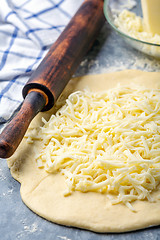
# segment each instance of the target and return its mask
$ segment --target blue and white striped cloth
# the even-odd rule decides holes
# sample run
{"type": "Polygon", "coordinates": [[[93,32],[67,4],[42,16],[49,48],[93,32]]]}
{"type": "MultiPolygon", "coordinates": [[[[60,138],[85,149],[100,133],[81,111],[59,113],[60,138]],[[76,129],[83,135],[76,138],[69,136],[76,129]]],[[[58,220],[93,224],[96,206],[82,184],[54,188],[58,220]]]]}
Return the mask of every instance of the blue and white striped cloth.
{"type": "Polygon", "coordinates": [[[0,123],[4,123],[9,120],[17,108],[21,103],[23,99],[22,96],[22,88],[47,52],[47,51],[50,46],[57,38],[78,8],[83,1],[84,0],[0,0],[0,123]]]}

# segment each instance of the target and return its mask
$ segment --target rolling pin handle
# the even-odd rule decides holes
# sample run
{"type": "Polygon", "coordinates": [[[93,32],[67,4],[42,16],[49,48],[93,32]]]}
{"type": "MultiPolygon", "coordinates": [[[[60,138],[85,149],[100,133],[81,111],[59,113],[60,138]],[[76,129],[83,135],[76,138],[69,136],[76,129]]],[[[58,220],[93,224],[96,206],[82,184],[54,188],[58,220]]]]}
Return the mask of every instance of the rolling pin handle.
{"type": "Polygon", "coordinates": [[[10,122],[2,132],[1,134],[0,143],[0,157],[3,158],[7,158],[11,156],[14,152],[18,146],[22,139],[31,121],[37,114],[39,112],[44,108],[47,102],[45,94],[39,90],[34,90],[29,92],[24,101],[19,112],[17,114],[10,122]]]}
{"type": "Polygon", "coordinates": [[[51,109],[53,107],[54,103],[54,97],[51,91],[44,85],[37,83],[26,83],[26,84],[23,89],[22,92],[22,94],[24,98],[24,100],[30,91],[35,91],[33,90],[43,93],[46,99],[46,103],[42,110],[40,111],[44,112],[42,111],[47,111],[51,109]]]}

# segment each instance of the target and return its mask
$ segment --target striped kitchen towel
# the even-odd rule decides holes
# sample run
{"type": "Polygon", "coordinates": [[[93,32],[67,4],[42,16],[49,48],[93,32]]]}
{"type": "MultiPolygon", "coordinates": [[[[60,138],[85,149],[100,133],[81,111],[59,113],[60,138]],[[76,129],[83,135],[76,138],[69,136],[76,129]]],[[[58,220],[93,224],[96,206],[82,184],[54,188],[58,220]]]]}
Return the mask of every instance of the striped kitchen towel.
{"type": "Polygon", "coordinates": [[[0,0],[0,124],[5,123],[10,119],[22,101],[22,88],[47,52],[50,46],[57,38],[78,8],[83,1],[84,0],[0,0]]]}

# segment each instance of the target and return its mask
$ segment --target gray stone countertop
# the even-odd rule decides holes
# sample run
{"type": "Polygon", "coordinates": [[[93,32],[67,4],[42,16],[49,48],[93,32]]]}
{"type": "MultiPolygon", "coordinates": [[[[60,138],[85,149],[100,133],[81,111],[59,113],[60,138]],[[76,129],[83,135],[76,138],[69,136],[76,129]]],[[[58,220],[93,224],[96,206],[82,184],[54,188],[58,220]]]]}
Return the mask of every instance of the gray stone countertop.
{"type": "MultiPolygon", "coordinates": [[[[5,160],[1,160],[0,165],[0,240],[13,240],[17,239],[22,240],[38,240],[42,239],[51,240],[110,240],[114,239],[121,240],[132,240],[130,239],[143,240],[149,239],[152,240],[156,240],[160,239],[160,227],[155,227],[133,232],[118,234],[99,234],[81,229],[62,226],[49,222],[38,216],[25,206],[20,197],[20,184],[12,178],[5,160]]],[[[156,60],[141,53],[127,45],[106,23],[91,50],[82,62],[75,75],[79,75],[100,73],[117,71],[125,69],[141,69],[145,71],[159,71],[160,67],[160,61],[156,60]]]]}

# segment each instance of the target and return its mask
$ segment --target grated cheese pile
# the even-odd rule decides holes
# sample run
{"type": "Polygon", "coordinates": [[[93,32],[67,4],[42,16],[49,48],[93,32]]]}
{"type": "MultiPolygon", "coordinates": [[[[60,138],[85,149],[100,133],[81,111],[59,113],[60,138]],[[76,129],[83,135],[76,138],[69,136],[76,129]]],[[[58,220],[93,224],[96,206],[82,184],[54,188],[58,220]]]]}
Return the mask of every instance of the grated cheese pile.
{"type": "Polygon", "coordinates": [[[134,211],[131,201],[147,199],[149,201],[154,201],[150,195],[153,190],[157,189],[160,182],[160,90],[149,89],[138,86],[126,87],[128,86],[117,86],[119,87],[102,92],[95,93],[86,91],[82,92],[80,91],[72,93],[68,98],[64,106],[57,111],[56,115],[52,115],[47,123],[43,118],[44,124],[37,138],[44,142],[41,153],[37,156],[37,163],[40,168],[44,167],[47,172],[54,173],[60,171],[66,178],[68,189],[65,193],[66,196],[76,190],[83,192],[94,191],[100,193],[106,193],[111,200],[112,204],[123,203],[134,211]]]}
{"type": "MultiPolygon", "coordinates": [[[[123,32],[128,35],[136,39],[147,42],[156,44],[160,44],[160,35],[156,34],[155,35],[151,33],[146,31],[145,28],[144,24],[143,19],[132,12],[127,10],[123,10],[117,17],[116,15],[114,22],[117,27],[123,32]]],[[[158,51],[158,48],[155,49],[158,51]]],[[[148,47],[149,49],[149,46],[148,47]]]]}

